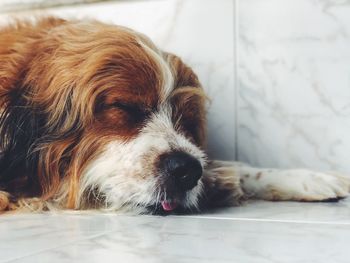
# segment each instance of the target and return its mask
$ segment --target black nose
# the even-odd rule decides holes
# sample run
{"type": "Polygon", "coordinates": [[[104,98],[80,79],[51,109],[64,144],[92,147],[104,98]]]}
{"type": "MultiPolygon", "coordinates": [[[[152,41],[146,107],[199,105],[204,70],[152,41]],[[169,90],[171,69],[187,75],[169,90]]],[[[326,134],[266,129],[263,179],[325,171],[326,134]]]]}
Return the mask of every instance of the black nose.
{"type": "Polygon", "coordinates": [[[160,168],[162,172],[169,176],[174,180],[176,187],[184,191],[189,190],[196,186],[198,181],[202,175],[202,167],[200,162],[196,158],[191,155],[184,152],[177,151],[179,152],[174,152],[168,153],[164,155],[160,158],[160,168]]]}

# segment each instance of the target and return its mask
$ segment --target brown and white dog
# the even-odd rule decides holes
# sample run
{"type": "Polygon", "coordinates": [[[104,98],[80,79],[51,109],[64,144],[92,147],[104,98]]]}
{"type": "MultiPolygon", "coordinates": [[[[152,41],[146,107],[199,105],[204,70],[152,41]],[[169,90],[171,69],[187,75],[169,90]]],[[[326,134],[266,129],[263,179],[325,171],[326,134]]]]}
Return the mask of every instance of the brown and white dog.
{"type": "Polygon", "coordinates": [[[248,197],[270,200],[288,200],[311,201],[338,199],[348,195],[350,183],[347,177],[303,170],[278,170],[253,168],[241,163],[213,161],[208,161],[205,152],[205,107],[206,97],[195,73],[176,56],[160,50],[145,36],[127,28],[93,21],[70,21],[54,18],[43,18],[33,23],[17,22],[0,30],[0,150],[0,211],[26,208],[32,210],[63,209],[103,209],[141,213],[180,211],[196,211],[212,206],[236,205],[248,197]]]}

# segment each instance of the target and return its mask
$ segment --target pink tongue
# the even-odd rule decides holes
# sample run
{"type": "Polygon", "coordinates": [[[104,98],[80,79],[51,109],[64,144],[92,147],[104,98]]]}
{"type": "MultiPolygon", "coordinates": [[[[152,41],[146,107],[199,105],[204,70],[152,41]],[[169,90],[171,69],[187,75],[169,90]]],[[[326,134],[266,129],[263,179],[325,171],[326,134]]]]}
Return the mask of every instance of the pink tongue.
{"type": "Polygon", "coordinates": [[[167,211],[171,211],[173,210],[177,207],[177,203],[175,202],[162,201],[161,204],[164,210],[167,211]]]}

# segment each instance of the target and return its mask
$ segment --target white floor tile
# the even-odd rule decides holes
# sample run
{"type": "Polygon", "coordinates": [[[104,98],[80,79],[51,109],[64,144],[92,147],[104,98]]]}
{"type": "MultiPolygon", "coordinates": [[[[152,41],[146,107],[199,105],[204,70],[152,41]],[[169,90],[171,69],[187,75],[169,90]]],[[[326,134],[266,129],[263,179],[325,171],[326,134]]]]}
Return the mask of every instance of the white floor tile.
{"type": "MultiPolygon", "coordinates": [[[[350,240],[350,225],[334,225],[268,222],[224,220],[196,218],[137,216],[133,217],[109,215],[96,220],[93,216],[85,216],[80,218],[83,225],[91,220],[96,224],[110,224],[111,230],[104,234],[93,236],[77,242],[69,242],[68,235],[58,236],[47,239],[47,237],[35,237],[43,241],[52,242],[58,238],[68,243],[49,250],[26,257],[18,258],[14,262],[36,263],[41,262],[122,262],[304,262],[315,262],[319,263],[326,262],[347,262],[350,257],[350,252],[347,248],[350,240]]],[[[85,229],[78,224],[73,229],[85,229]]],[[[31,247],[31,240],[28,240],[28,246],[31,247]]],[[[76,237],[73,231],[72,238],[76,237]]],[[[81,233],[77,231],[79,237],[81,233]]]]}
{"type": "Polygon", "coordinates": [[[350,252],[347,248],[350,241],[350,201],[345,200],[338,203],[331,203],[253,202],[240,207],[219,210],[199,215],[158,217],[154,216],[127,216],[92,212],[86,213],[34,214],[0,216],[0,262],[61,262],[165,262],[287,262],[318,263],[349,262],[350,252]]]}
{"type": "Polygon", "coordinates": [[[48,214],[5,215],[0,216],[0,262],[4,262],[11,259],[23,257],[70,243],[98,235],[109,231],[113,229],[113,225],[107,220],[100,219],[100,217],[106,218],[101,215],[90,215],[90,216],[66,214],[62,215],[54,215],[47,213],[48,214]]]}

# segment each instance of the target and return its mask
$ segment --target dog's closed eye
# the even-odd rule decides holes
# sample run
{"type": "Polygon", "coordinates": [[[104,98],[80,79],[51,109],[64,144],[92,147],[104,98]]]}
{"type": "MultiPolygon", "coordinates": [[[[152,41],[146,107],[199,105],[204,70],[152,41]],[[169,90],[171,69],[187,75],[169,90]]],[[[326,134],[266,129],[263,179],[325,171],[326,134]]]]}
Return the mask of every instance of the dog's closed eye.
{"type": "Polygon", "coordinates": [[[127,115],[135,120],[139,120],[139,121],[143,120],[149,116],[151,112],[151,110],[136,104],[128,103],[117,101],[113,103],[108,105],[107,104],[107,109],[116,109],[122,111],[122,112],[127,114],[127,115]]]}

